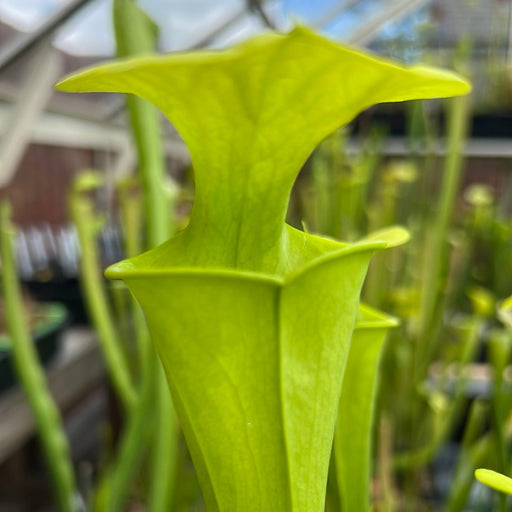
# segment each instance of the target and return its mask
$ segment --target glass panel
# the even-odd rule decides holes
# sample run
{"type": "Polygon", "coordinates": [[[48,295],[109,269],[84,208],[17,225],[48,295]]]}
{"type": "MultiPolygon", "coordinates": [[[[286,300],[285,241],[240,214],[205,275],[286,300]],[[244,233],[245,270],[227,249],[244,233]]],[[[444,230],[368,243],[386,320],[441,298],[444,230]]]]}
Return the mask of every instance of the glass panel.
{"type": "Polygon", "coordinates": [[[71,0],[0,0],[0,21],[13,27],[17,30],[25,32],[31,32],[39,25],[64,6],[71,0]]]}

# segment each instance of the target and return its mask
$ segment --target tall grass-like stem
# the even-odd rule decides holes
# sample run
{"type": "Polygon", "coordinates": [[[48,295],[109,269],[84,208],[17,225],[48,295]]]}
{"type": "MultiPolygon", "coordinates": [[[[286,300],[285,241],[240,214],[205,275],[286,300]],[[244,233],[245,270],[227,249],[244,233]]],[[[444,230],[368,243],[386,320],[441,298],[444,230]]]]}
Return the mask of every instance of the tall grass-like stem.
{"type": "MultiPolygon", "coordinates": [[[[98,222],[91,199],[84,194],[81,183],[77,182],[75,190],[70,199],[70,206],[71,216],[77,231],[81,249],[81,262],[80,267],[81,283],[89,313],[97,332],[101,348],[104,355],[110,377],[115,390],[120,399],[125,411],[129,411],[134,405],[136,398],[136,391],[131,378],[128,366],[116,328],[101,272],[101,267],[96,242],[96,236],[99,228],[98,222]]],[[[88,179],[88,174],[82,182],[88,179]]]]}
{"type": "MultiPolygon", "coordinates": [[[[166,173],[159,114],[152,104],[141,98],[129,95],[127,101],[138,156],[139,174],[144,190],[144,209],[146,217],[147,247],[151,248],[165,241],[171,234],[174,225],[173,208],[166,194],[166,173]]],[[[177,461],[177,438],[178,430],[176,417],[163,370],[154,350],[150,350],[148,356],[153,359],[154,372],[144,374],[146,378],[156,380],[154,388],[156,403],[152,450],[149,501],[149,512],[168,512],[172,500],[174,477],[177,461]]],[[[114,0],[113,5],[113,16],[118,56],[123,57],[140,53],[155,51],[157,31],[156,26],[132,0],[114,0]]]]}
{"type": "Polygon", "coordinates": [[[419,331],[420,332],[417,351],[417,365],[415,374],[417,379],[422,379],[426,368],[433,355],[437,346],[433,338],[435,334],[436,313],[442,293],[444,279],[447,262],[447,237],[449,224],[452,217],[463,167],[464,156],[464,145],[469,123],[470,103],[470,96],[462,96],[450,100],[448,115],[448,145],[442,177],[441,193],[437,209],[437,213],[429,240],[429,252],[425,262],[421,305],[419,331]]]}
{"type": "Polygon", "coordinates": [[[26,396],[34,417],[46,462],[54,489],[57,505],[60,512],[77,512],[78,497],[74,473],[68,443],[65,436],[60,415],[46,383],[26,321],[20,287],[17,279],[12,246],[13,232],[9,219],[10,213],[8,205],[5,203],[0,205],[0,243],[2,266],[2,281],[6,312],[6,318],[12,346],[12,353],[15,369],[26,396]]]}

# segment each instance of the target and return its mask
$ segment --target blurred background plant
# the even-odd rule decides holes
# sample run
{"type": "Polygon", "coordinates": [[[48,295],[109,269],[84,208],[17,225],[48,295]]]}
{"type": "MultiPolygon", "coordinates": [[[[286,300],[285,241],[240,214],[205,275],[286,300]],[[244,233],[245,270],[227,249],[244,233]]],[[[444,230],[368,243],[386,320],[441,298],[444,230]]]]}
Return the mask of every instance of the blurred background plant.
{"type": "MultiPolygon", "coordinates": [[[[297,186],[289,220],[313,232],[352,241],[366,231],[398,224],[406,226],[413,235],[410,244],[373,258],[362,296],[364,301],[399,317],[403,325],[390,333],[382,363],[379,394],[379,425],[375,434],[379,444],[374,482],[375,510],[508,510],[505,495],[472,496],[474,464],[486,464],[507,474],[510,470],[510,414],[512,383],[509,369],[511,341],[506,316],[497,303],[510,293],[512,272],[508,258],[512,236],[507,190],[496,190],[486,182],[470,182],[465,177],[465,140],[471,129],[472,107],[469,99],[465,97],[446,101],[443,108],[432,115],[432,105],[418,101],[407,110],[408,149],[399,159],[385,155],[386,127],[367,119],[355,136],[363,141],[358,152],[354,152],[346,142],[355,135],[345,129],[326,140],[313,154],[297,186]],[[438,155],[432,128],[435,122],[446,134],[446,154],[438,155]],[[442,116],[441,125],[434,116],[442,116]]],[[[457,52],[460,67],[461,58],[469,66],[466,39],[457,52]]]]}

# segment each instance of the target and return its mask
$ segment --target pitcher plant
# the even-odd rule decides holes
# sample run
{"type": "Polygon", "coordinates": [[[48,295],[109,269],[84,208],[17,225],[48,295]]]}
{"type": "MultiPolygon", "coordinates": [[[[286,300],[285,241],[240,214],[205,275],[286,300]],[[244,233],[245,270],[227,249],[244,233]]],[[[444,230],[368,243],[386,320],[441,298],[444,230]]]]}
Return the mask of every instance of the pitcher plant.
{"type": "Polygon", "coordinates": [[[408,234],[398,227],[349,245],[300,231],[284,223],[289,196],[296,177],[306,159],[320,141],[374,103],[422,98],[445,97],[467,93],[470,85],[452,73],[421,66],[407,67],[334,43],[306,29],[298,27],[288,34],[266,33],[227,50],[129,58],[80,72],[59,83],[60,90],[80,92],[109,91],[135,94],[156,104],[176,127],[191,153],[195,176],[195,201],[188,228],[154,249],[109,267],[106,277],[124,280],[144,310],[151,335],[164,367],[170,389],[209,511],[321,512],[324,507],[327,476],[345,369],[358,309],[360,290],[373,252],[405,242],[408,234]]]}

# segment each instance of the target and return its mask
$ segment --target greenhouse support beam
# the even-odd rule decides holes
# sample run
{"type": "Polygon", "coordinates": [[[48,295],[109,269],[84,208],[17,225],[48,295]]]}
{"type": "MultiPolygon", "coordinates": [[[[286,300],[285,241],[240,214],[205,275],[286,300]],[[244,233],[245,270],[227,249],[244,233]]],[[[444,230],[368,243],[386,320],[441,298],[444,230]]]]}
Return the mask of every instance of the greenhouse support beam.
{"type": "Polygon", "coordinates": [[[257,14],[264,24],[264,25],[272,30],[276,30],[276,27],[274,23],[267,14],[265,10],[263,5],[264,1],[262,0],[247,0],[247,4],[250,11],[252,11],[257,14]]]}
{"type": "Polygon", "coordinates": [[[372,18],[360,28],[355,30],[348,38],[348,43],[365,46],[375,39],[378,34],[385,25],[398,22],[414,12],[418,10],[432,0],[398,0],[388,7],[381,13],[372,18]]]}
{"type": "MultiPolygon", "coordinates": [[[[43,112],[32,126],[30,138],[31,142],[51,146],[89,149],[97,151],[121,152],[131,145],[131,140],[125,128],[95,121],[71,117],[55,112],[43,112]]],[[[174,138],[166,138],[164,142],[166,156],[172,156],[188,164],[190,160],[189,153],[182,141],[174,138]]],[[[4,104],[0,101],[0,138],[10,129],[9,124],[14,107],[4,104]]]]}
{"type": "Polygon", "coordinates": [[[11,44],[7,45],[0,53],[0,72],[10,64],[19,58],[36,45],[42,41],[64,22],[68,19],[91,0],[72,0],[51,16],[35,30],[25,35],[18,36],[11,44]]]}
{"type": "Polygon", "coordinates": [[[0,187],[7,185],[11,180],[26,147],[29,142],[33,124],[46,105],[61,71],[61,61],[60,56],[47,40],[45,44],[33,57],[34,63],[24,80],[18,97],[12,109],[6,123],[7,128],[0,142],[0,187]]]}
{"type": "Polygon", "coordinates": [[[317,19],[313,21],[312,25],[315,27],[322,28],[329,23],[333,21],[338,17],[346,10],[350,8],[361,0],[343,0],[331,8],[326,12],[321,14],[317,19]]]}
{"type": "Polygon", "coordinates": [[[189,50],[205,48],[209,44],[218,36],[226,30],[233,24],[237,22],[244,16],[248,14],[247,4],[242,7],[233,14],[227,17],[207,34],[203,37],[198,40],[190,46],[189,50]]]}

